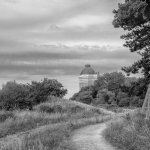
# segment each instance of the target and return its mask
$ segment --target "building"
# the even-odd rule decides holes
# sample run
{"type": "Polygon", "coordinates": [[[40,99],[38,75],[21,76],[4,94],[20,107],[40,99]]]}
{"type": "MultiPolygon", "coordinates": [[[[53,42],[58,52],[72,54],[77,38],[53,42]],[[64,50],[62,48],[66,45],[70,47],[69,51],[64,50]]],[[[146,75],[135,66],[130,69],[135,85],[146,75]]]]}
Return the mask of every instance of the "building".
{"type": "Polygon", "coordinates": [[[83,87],[87,86],[94,85],[95,79],[96,81],[99,75],[99,73],[97,73],[91,68],[89,64],[87,64],[86,66],[85,64],[85,68],[81,71],[79,78],[79,88],[81,89],[83,87]]]}

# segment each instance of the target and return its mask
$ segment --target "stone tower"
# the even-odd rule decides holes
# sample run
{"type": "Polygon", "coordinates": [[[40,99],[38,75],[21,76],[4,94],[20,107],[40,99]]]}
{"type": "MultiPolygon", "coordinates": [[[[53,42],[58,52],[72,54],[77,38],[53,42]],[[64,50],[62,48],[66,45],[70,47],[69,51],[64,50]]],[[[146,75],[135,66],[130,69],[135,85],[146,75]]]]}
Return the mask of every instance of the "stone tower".
{"type": "Polygon", "coordinates": [[[95,80],[97,80],[99,73],[97,73],[91,68],[89,64],[88,64],[84,66],[86,67],[81,71],[79,78],[79,88],[81,89],[83,87],[87,86],[94,85],[95,80]]]}

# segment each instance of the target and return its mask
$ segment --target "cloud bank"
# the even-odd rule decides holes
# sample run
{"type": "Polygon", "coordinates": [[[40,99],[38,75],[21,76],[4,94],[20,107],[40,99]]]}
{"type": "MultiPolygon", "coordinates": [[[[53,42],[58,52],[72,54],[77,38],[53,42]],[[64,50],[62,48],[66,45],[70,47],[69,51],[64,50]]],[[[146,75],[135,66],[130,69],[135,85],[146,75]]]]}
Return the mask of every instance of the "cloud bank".
{"type": "Polygon", "coordinates": [[[0,3],[0,75],[0,84],[5,83],[10,80],[16,80],[20,82],[25,82],[33,80],[39,80],[46,77],[59,79],[69,91],[69,96],[71,96],[74,92],[78,90],[78,76],[86,63],[91,64],[94,70],[103,73],[118,70],[123,66],[128,66],[140,57],[137,54],[128,52],[130,51],[121,45],[125,42],[119,38],[125,32],[120,29],[115,29],[112,25],[113,15],[112,11],[116,8],[118,4],[125,0],[84,0],[80,1],[68,0],[53,0],[49,1],[45,0],[1,0],[0,3]]]}

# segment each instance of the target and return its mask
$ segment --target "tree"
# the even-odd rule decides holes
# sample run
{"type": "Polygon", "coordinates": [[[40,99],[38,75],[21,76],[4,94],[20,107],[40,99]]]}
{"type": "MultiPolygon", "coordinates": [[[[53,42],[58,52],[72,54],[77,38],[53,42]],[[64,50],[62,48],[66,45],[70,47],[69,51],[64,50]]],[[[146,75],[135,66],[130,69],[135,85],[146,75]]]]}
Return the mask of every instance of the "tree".
{"type": "Polygon", "coordinates": [[[141,107],[144,100],[145,99],[140,99],[140,97],[134,96],[130,98],[132,99],[131,100],[130,105],[136,107],[141,107]]]}
{"type": "Polygon", "coordinates": [[[92,97],[91,93],[87,92],[89,91],[83,91],[85,92],[81,92],[79,95],[80,99],[78,100],[83,103],[90,104],[92,101],[92,97]]]}
{"type": "Polygon", "coordinates": [[[92,98],[96,98],[97,92],[98,92],[95,87],[96,86],[91,85],[89,86],[82,87],[81,92],[84,91],[89,91],[87,92],[91,93],[92,98]]]}
{"type": "Polygon", "coordinates": [[[121,107],[126,107],[130,105],[131,97],[126,97],[122,98],[119,102],[118,106],[121,107]]]}
{"type": "Polygon", "coordinates": [[[67,92],[67,90],[63,88],[62,84],[57,81],[58,80],[53,80],[45,78],[44,80],[40,82],[34,81],[31,82],[31,84],[19,84],[15,82],[17,81],[12,81],[8,82],[4,85],[0,91],[0,108],[3,109],[8,110],[21,109],[25,109],[27,108],[32,109],[33,106],[46,101],[49,95],[58,97],[62,98],[67,92]]]}
{"type": "Polygon", "coordinates": [[[29,107],[30,105],[30,101],[26,100],[28,99],[26,98],[29,93],[30,89],[28,85],[19,84],[14,81],[9,81],[11,82],[7,82],[6,84],[2,86],[2,90],[0,92],[0,105],[1,109],[11,110],[15,109],[19,109],[19,108],[23,109],[29,107]]]}
{"type": "Polygon", "coordinates": [[[120,27],[128,31],[128,33],[120,37],[126,40],[124,46],[129,48],[131,52],[136,52],[140,54],[142,58],[130,66],[128,67],[123,67],[122,70],[123,70],[128,74],[126,75],[130,75],[130,73],[139,73],[137,72],[141,69],[147,81],[147,84],[149,84],[148,89],[142,108],[142,112],[146,113],[146,107],[148,107],[148,112],[147,110],[146,118],[150,118],[150,83],[149,85],[150,78],[147,78],[150,70],[150,2],[149,0],[143,1],[145,0],[125,0],[125,3],[121,4],[119,4],[119,9],[117,10],[113,10],[115,15],[113,23],[114,27],[120,27]]]}
{"type": "Polygon", "coordinates": [[[120,87],[120,91],[121,91],[127,94],[128,97],[137,96],[141,98],[141,99],[145,99],[144,98],[146,94],[147,88],[146,84],[147,86],[147,80],[146,82],[145,78],[137,78],[139,79],[127,77],[124,84],[120,87]]]}
{"type": "Polygon", "coordinates": [[[94,104],[112,104],[113,103],[114,105],[115,97],[115,93],[114,93],[110,91],[107,90],[109,89],[102,89],[104,90],[99,90],[97,94],[96,100],[94,100],[94,104]]]}
{"type": "Polygon", "coordinates": [[[95,85],[96,89],[100,90],[101,89],[109,89],[107,90],[114,92],[112,93],[117,93],[120,87],[124,82],[125,80],[125,76],[120,72],[114,72],[110,73],[106,73],[100,76],[99,76],[97,81],[95,81],[95,85]]]}
{"type": "Polygon", "coordinates": [[[116,97],[117,101],[117,103],[118,105],[121,100],[122,99],[128,97],[127,93],[122,92],[118,92],[116,97]]]}
{"type": "Polygon", "coordinates": [[[48,99],[47,98],[49,95],[62,98],[67,92],[67,90],[63,88],[63,85],[56,80],[55,80],[44,78],[44,80],[40,82],[34,81],[31,82],[30,89],[30,93],[28,97],[28,99],[32,99],[33,105],[40,104],[38,103],[44,102],[48,99]]]}
{"type": "Polygon", "coordinates": [[[95,97],[95,93],[94,88],[93,86],[85,86],[87,87],[83,87],[79,92],[74,94],[70,99],[75,101],[79,101],[84,103],[89,104],[92,102],[93,98],[94,95],[95,97]]]}
{"type": "Polygon", "coordinates": [[[149,70],[150,70],[150,67],[147,70],[144,66],[143,68],[143,64],[147,64],[149,67],[150,65],[150,2],[147,0],[146,1],[142,0],[124,0],[126,1],[122,4],[119,4],[118,7],[119,7],[118,10],[114,10],[113,13],[115,14],[113,22],[114,27],[119,28],[119,27],[124,29],[128,31],[127,33],[121,36],[121,38],[126,40],[124,46],[129,48],[131,52],[137,52],[141,55],[141,59],[131,65],[132,66],[127,67],[123,67],[122,70],[126,72],[128,76],[131,73],[139,73],[137,72],[141,69],[145,76],[147,75],[149,70]]]}
{"type": "Polygon", "coordinates": [[[79,93],[80,92],[76,93],[69,99],[75,101],[79,101],[80,100],[79,93]]]}

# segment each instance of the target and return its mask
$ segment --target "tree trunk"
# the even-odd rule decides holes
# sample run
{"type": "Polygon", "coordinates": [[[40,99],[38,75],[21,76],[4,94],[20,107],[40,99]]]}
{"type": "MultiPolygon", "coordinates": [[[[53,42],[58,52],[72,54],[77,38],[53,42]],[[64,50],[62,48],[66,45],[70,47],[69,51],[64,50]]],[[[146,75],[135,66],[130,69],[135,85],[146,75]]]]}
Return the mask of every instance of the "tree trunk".
{"type": "Polygon", "coordinates": [[[150,85],[149,83],[148,88],[145,98],[142,108],[142,113],[146,114],[146,118],[147,120],[150,116],[150,85]]]}

